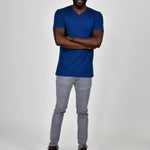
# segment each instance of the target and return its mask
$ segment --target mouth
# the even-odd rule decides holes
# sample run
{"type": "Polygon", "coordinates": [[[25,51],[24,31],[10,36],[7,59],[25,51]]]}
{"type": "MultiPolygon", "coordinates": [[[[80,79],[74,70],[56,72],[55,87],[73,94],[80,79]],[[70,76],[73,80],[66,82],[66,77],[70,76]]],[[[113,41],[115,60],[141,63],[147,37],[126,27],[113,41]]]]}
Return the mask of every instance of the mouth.
{"type": "Polygon", "coordinates": [[[77,4],[79,4],[79,5],[83,4],[84,0],[76,0],[77,4]]]}

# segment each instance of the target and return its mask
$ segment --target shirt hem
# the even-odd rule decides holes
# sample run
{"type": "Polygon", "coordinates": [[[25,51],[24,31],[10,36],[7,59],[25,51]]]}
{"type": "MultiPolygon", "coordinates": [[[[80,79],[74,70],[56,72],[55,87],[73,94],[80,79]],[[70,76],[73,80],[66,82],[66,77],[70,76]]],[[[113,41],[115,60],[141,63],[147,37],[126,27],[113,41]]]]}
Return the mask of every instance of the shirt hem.
{"type": "Polygon", "coordinates": [[[69,74],[61,74],[55,73],[56,77],[57,75],[60,76],[64,76],[77,77],[94,77],[94,75],[79,75],[71,74],[73,75],[69,74]]]}

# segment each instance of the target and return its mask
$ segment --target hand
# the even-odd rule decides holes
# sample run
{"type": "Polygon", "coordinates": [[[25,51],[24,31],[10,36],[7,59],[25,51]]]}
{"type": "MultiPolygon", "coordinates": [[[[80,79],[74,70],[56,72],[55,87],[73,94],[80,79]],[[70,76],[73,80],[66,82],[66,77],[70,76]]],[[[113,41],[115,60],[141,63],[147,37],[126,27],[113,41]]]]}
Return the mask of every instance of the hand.
{"type": "Polygon", "coordinates": [[[88,50],[95,49],[92,47],[87,47],[88,50]]]}
{"type": "Polygon", "coordinates": [[[68,36],[66,36],[66,39],[70,40],[70,37],[68,36]]]}

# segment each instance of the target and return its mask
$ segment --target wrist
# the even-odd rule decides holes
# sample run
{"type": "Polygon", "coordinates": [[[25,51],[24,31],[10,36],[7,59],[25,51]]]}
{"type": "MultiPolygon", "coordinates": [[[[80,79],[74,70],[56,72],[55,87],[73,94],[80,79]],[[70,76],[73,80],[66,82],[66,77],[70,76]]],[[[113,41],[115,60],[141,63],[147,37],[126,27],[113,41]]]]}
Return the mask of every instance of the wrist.
{"type": "Polygon", "coordinates": [[[70,41],[73,41],[75,37],[76,36],[71,35],[70,37],[69,35],[70,41]]]}

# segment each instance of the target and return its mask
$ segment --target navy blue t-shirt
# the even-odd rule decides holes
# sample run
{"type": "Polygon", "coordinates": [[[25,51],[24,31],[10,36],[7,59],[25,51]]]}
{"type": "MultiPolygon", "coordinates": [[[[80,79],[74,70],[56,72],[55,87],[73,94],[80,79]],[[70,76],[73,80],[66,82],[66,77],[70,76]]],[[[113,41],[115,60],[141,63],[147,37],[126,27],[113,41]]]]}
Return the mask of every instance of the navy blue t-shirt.
{"type": "MultiPolygon", "coordinates": [[[[103,27],[103,18],[102,14],[98,11],[95,10],[88,7],[86,7],[86,9],[83,13],[79,14],[76,13],[72,7],[73,6],[67,6],[67,7],[60,9],[58,9],[55,13],[53,29],[59,27],[64,28],[66,32],[66,35],[69,36],[73,35],[77,37],[84,38],[92,37],[92,32],[97,29],[104,30],[103,27]]],[[[76,49],[67,49],[61,46],[60,45],[60,50],[58,63],[56,73],[55,72],[56,75],[65,76],[84,77],[92,77],[94,76],[93,71],[93,58],[94,52],[93,50],[81,49],[80,50],[76,49]]]]}

